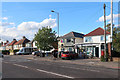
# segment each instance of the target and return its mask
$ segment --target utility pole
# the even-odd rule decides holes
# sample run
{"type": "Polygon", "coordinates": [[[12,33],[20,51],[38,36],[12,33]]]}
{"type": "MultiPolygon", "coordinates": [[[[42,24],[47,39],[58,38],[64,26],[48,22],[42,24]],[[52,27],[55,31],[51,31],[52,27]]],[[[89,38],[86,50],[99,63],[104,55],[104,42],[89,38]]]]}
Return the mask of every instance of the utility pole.
{"type": "Polygon", "coordinates": [[[105,60],[106,61],[107,61],[106,50],[106,12],[105,11],[106,5],[104,3],[104,41],[105,39],[104,46],[104,50],[105,56],[104,54],[105,60]]]}
{"type": "Polygon", "coordinates": [[[112,41],[113,35],[113,0],[111,0],[111,52],[110,61],[113,61],[112,57],[113,49],[113,39],[112,41]]]}

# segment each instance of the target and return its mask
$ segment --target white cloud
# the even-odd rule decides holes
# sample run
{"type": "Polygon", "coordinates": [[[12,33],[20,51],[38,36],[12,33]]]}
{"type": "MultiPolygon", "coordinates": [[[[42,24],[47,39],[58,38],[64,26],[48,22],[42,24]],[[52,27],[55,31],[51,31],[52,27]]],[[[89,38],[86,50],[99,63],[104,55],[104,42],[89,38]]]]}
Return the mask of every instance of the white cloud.
{"type": "Polygon", "coordinates": [[[120,24],[116,25],[114,26],[116,27],[120,27],[120,24]]]}
{"type": "Polygon", "coordinates": [[[29,22],[24,22],[19,25],[18,26],[18,30],[37,30],[42,27],[50,26],[52,28],[56,27],[56,19],[54,19],[48,18],[50,19],[46,19],[39,23],[37,22],[31,22],[33,21],[29,22]]]}
{"type": "MultiPolygon", "coordinates": [[[[15,23],[7,23],[7,22],[3,24],[3,22],[1,26],[0,24],[0,39],[1,37],[2,35],[2,39],[5,40],[10,40],[10,41],[14,38],[16,38],[18,40],[22,38],[22,36],[26,36],[28,39],[32,40],[34,36],[34,35],[38,30],[39,28],[49,26],[52,28],[56,27],[57,23],[56,25],[56,19],[54,19],[48,18],[50,19],[46,19],[39,23],[37,22],[31,22],[33,21],[27,22],[23,22],[16,27],[11,27],[9,28],[5,26],[9,25],[13,25],[15,23]]],[[[0,23],[1,25],[1,21],[0,23]]]]}
{"type": "MultiPolygon", "coordinates": [[[[118,17],[119,15],[120,17],[120,14],[113,14],[113,22],[115,22],[118,17]]],[[[106,22],[107,20],[109,24],[111,21],[111,14],[107,16],[106,17],[106,22]]],[[[104,20],[104,16],[102,16],[96,21],[99,22],[103,22],[104,20]]]]}
{"type": "Polygon", "coordinates": [[[8,17],[3,17],[2,19],[4,20],[8,20],[8,17]]]}
{"type": "Polygon", "coordinates": [[[0,22],[0,26],[7,26],[14,25],[16,24],[12,22],[8,23],[10,22],[0,22]]]}

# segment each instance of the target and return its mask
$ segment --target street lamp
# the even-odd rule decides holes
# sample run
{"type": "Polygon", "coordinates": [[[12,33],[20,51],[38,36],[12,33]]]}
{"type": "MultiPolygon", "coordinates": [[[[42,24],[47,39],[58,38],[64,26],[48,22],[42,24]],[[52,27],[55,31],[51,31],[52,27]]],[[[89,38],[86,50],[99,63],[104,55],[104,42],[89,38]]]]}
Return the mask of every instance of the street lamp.
{"type": "Polygon", "coordinates": [[[54,11],[55,10],[51,10],[51,12],[53,12],[57,14],[58,18],[58,38],[59,36],[59,13],[54,11]]]}
{"type": "MultiPolygon", "coordinates": [[[[58,26],[57,24],[58,28],[58,39],[59,37],[59,13],[54,11],[55,10],[51,10],[51,12],[53,12],[57,14],[58,18],[57,17],[58,21],[57,19],[58,22],[58,26]]],[[[58,52],[58,59],[59,57],[59,50],[58,52]]],[[[59,43],[58,45],[58,50],[59,48],[59,43]]]]}

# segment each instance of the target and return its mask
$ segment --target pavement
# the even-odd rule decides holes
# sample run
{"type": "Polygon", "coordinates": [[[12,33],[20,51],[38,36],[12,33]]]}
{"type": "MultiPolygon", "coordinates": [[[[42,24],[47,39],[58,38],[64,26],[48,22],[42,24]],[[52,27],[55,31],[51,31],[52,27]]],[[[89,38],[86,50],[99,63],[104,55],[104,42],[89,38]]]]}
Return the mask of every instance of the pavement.
{"type": "MultiPolygon", "coordinates": [[[[26,55],[24,56],[23,54],[23,58],[31,59],[36,60],[41,60],[48,61],[61,62],[73,64],[87,65],[90,66],[99,66],[109,68],[116,69],[120,69],[120,67],[118,64],[120,63],[115,61],[110,62],[112,61],[105,62],[101,62],[100,59],[96,58],[98,59],[77,59],[67,60],[63,60],[59,58],[47,57],[38,57],[31,55],[26,55]]],[[[120,59],[119,58],[119,60],[120,60],[120,59]]]]}

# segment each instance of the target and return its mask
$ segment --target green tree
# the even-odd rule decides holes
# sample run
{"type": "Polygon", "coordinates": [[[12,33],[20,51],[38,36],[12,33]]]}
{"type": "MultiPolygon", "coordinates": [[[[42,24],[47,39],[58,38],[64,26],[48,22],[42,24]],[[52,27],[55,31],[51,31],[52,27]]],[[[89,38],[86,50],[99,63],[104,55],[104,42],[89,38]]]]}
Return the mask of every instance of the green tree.
{"type": "MultiPolygon", "coordinates": [[[[113,29],[113,38],[112,36],[113,40],[113,47],[115,51],[120,53],[120,27],[114,27],[113,29]]],[[[110,28],[111,24],[107,24],[106,28],[107,26],[107,31],[110,32],[111,28],[111,26],[110,28]]],[[[114,24],[112,25],[114,26],[114,24]]]]}
{"type": "Polygon", "coordinates": [[[35,33],[35,37],[34,40],[37,41],[37,44],[36,44],[39,49],[44,51],[48,51],[52,49],[54,47],[53,44],[53,43],[57,41],[56,34],[55,36],[56,32],[54,31],[51,30],[53,29],[46,27],[42,27],[42,29],[39,29],[37,33],[36,35],[35,33]]]}

